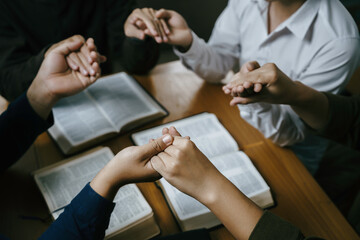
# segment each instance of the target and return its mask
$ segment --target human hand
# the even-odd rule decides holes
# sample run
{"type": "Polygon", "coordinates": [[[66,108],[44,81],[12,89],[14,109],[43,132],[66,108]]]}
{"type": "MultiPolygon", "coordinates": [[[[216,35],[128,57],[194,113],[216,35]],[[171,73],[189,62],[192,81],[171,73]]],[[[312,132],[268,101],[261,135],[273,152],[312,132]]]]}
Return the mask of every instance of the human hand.
{"type": "Polygon", "coordinates": [[[139,9],[139,8],[134,10],[127,19],[124,25],[125,36],[132,37],[144,40],[145,36],[148,35],[154,38],[156,42],[160,43],[168,41],[167,35],[170,31],[167,25],[163,19],[159,19],[155,17],[156,11],[151,8],[145,8],[139,9]]]}
{"type": "Polygon", "coordinates": [[[157,155],[151,158],[151,164],[154,169],[168,181],[168,182],[181,191],[195,198],[205,204],[213,199],[215,193],[213,191],[214,187],[217,183],[217,179],[224,177],[213,165],[207,158],[195,145],[188,137],[181,137],[175,128],[171,127],[168,132],[173,135],[174,139],[173,144],[157,155]]]}
{"type": "Polygon", "coordinates": [[[75,52],[71,52],[66,58],[69,67],[75,71],[79,71],[85,76],[89,76],[87,75],[94,76],[98,75],[98,77],[101,73],[100,64],[106,61],[108,59],[107,58],[99,53],[95,44],[93,38],[88,38],[86,42],[84,42],[84,43],[80,49],[80,51],[75,52]]]}
{"type": "Polygon", "coordinates": [[[180,51],[185,52],[189,49],[191,45],[193,40],[191,32],[191,30],[188,26],[184,18],[178,13],[174,11],[170,10],[161,9],[157,11],[156,12],[155,17],[164,20],[167,25],[169,28],[169,33],[167,33],[168,40],[167,43],[173,45],[178,46],[180,51]]]}
{"type": "Polygon", "coordinates": [[[171,144],[174,138],[169,134],[166,134],[159,138],[151,141],[149,143],[142,146],[134,146],[128,147],[119,152],[96,176],[92,181],[90,185],[97,193],[109,199],[114,198],[119,188],[125,184],[132,183],[157,180],[161,177],[152,167],[149,160],[155,155],[161,152],[171,144]]]}
{"type": "Polygon", "coordinates": [[[174,11],[162,9],[156,11],[150,8],[144,8],[142,9],[135,9],[132,14],[128,18],[124,26],[125,34],[129,37],[135,37],[140,39],[144,39],[146,35],[153,37],[158,43],[166,43],[178,46],[184,51],[187,51],[190,47],[192,42],[192,38],[191,31],[183,17],[181,15],[174,11]]]}
{"type": "Polygon", "coordinates": [[[233,76],[232,81],[223,87],[224,94],[231,94],[233,97],[229,105],[254,103],[255,102],[264,102],[278,104],[292,104],[297,94],[297,83],[288,78],[275,64],[269,63],[259,67],[258,63],[254,62],[244,64],[241,71],[233,76]],[[250,72],[245,69],[250,69],[250,72]]]}
{"type": "Polygon", "coordinates": [[[50,112],[53,106],[60,98],[78,93],[93,83],[98,77],[98,75],[94,76],[85,76],[78,71],[75,71],[70,68],[67,63],[66,58],[70,53],[78,51],[84,43],[84,39],[80,35],[76,35],[60,42],[53,47],[51,51],[48,52],[35,78],[27,91],[27,96],[32,107],[43,119],[46,119],[50,112]]]}

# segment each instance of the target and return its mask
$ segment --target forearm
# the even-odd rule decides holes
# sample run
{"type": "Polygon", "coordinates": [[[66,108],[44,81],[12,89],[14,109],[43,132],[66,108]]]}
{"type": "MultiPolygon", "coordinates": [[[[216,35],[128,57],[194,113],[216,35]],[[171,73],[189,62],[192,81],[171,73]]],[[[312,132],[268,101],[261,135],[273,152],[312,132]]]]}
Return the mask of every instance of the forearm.
{"type": "Polygon", "coordinates": [[[88,184],[72,201],[65,209],[63,213],[59,217],[39,239],[103,239],[107,228],[109,224],[110,216],[115,204],[97,194],[88,184]]]}
{"type": "MultiPolygon", "coordinates": [[[[203,40],[199,38],[196,34],[192,32],[193,40],[191,45],[187,52],[181,52],[175,48],[174,50],[176,55],[177,55],[185,66],[195,72],[199,76],[205,80],[212,83],[219,83],[223,79],[224,79],[229,70],[231,70],[234,65],[237,61],[236,57],[232,56],[232,54],[226,54],[232,51],[232,50],[226,50],[226,53],[217,48],[215,43],[212,47],[203,40]]],[[[235,53],[235,48],[233,50],[235,53]]]]}
{"type": "MultiPolygon", "coordinates": [[[[119,189],[124,185],[125,185],[122,180],[118,181],[118,180],[115,181],[113,177],[110,176],[114,175],[112,173],[111,175],[113,162],[109,162],[94,178],[91,182],[90,185],[93,190],[98,194],[104,198],[110,201],[113,201],[119,189]]],[[[121,178],[121,176],[118,177],[121,178]]]]}
{"type": "Polygon", "coordinates": [[[25,94],[24,94],[11,104],[8,109],[4,113],[0,115],[0,146],[3,156],[6,156],[0,164],[0,172],[6,169],[21,157],[27,150],[35,140],[39,134],[43,132],[53,124],[53,119],[52,115],[46,120],[41,119],[32,108],[27,99],[25,94]]]}
{"type": "Polygon", "coordinates": [[[263,211],[234,186],[229,180],[219,173],[217,177],[214,177],[211,186],[208,191],[209,193],[206,199],[199,198],[199,200],[211,210],[232,234],[237,239],[248,239],[263,213],[263,211]]]}
{"type": "Polygon", "coordinates": [[[326,93],[322,93],[327,97],[328,101],[329,109],[327,120],[325,126],[319,130],[319,134],[326,137],[356,149],[360,146],[359,142],[360,134],[360,96],[356,96],[348,97],[326,93]]]}
{"type": "Polygon", "coordinates": [[[294,99],[289,103],[291,107],[307,125],[316,130],[322,129],[325,125],[327,121],[329,109],[329,105],[327,97],[322,93],[315,90],[299,82],[296,82],[297,87],[294,95],[294,99]]]}

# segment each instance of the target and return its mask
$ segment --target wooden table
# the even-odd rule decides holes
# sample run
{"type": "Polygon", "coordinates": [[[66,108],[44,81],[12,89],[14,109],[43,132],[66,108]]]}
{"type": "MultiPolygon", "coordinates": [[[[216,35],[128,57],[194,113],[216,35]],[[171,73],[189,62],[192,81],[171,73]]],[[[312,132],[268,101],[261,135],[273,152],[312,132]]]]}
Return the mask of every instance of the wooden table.
{"type": "MultiPolygon", "coordinates": [[[[218,118],[229,131],[238,143],[241,149],[245,151],[269,185],[277,204],[271,211],[288,220],[300,228],[305,235],[314,235],[329,239],[359,239],[359,237],[302,164],[290,150],[278,147],[267,140],[256,130],[244,121],[240,116],[238,108],[229,106],[230,97],[223,94],[219,85],[211,85],[206,83],[191,72],[186,70],[178,61],[157,66],[148,76],[135,76],[139,81],[170,113],[168,117],[144,126],[146,128],[182,118],[205,111],[215,113],[218,118]]],[[[4,234],[12,239],[33,239],[41,235],[51,223],[50,216],[45,203],[30,174],[34,170],[56,162],[65,158],[45,132],[37,140],[34,145],[20,161],[0,176],[1,197],[0,208],[0,233],[4,234]]],[[[180,231],[159,189],[152,183],[143,183],[138,185],[153,209],[163,235],[175,233],[180,231]]],[[[114,153],[132,144],[129,138],[129,134],[125,134],[101,144],[110,146],[114,153]]],[[[233,239],[231,235],[224,227],[220,226],[211,231],[211,239],[233,239]]]]}

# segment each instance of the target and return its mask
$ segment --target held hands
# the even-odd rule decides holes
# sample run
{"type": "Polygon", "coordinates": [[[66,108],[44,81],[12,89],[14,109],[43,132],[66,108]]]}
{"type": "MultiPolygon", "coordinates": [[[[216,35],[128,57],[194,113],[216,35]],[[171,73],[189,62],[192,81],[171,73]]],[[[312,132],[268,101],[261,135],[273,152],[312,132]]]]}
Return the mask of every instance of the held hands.
{"type": "Polygon", "coordinates": [[[181,137],[174,127],[169,128],[171,129],[164,129],[162,133],[169,133],[174,136],[173,144],[168,147],[162,152],[151,158],[151,166],[172,185],[181,191],[195,198],[205,204],[210,203],[216,194],[213,190],[217,188],[213,187],[220,183],[219,179],[225,178],[223,176],[200,150],[196,146],[188,137],[181,137]]]}
{"type": "Polygon", "coordinates": [[[152,37],[159,43],[166,43],[181,47],[186,52],[190,47],[192,42],[192,38],[191,31],[183,17],[175,11],[161,9],[157,11],[153,9],[149,8],[144,8],[142,9],[135,9],[132,13],[128,18],[124,25],[125,33],[128,37],[134,37],[143,40],[145,37],[145,35],[152,37]]]}
{"type": "MultiPolygon", "coordinates": [[[[100,75],[100,69],[98,66],[98,62],[93,62],[93,66],[97,66],[94,75],[83,74],[76,70],[71,69],[68,64],[68,58],[72,53],[77,54],[82,54],[82,48],[87,45],[82,37],[78,35],[75,35],[52,46],[48,51],[36,77],[27,91],[27,96],[31,105],[38,114],[44,119],[46,119],[50,112],[53,106],[60,98],[78,93],[93,83],[100,75]]],[[[103,59],[103,58],[97,55],[96,58],[103,59]]],[[[73,62],[74,67],[77,62],[73,62]]],[[[80,67],[75,69],[80,69],[80,67]]]]}
{"type": "Polygon", "coordinates": [[[66,58],[69,67],[75,71],[79,71],[81,73],[85,76],[89,76],[93,78],[95,77],[99,77],[101,72],[100,65],[102,63],[106,61],[107,59],[106,57],[97,52],[97,48],[94,42],[94,38],[88,38],[87,40],[82,46],[78,52],[73,52],[69,54],[66,58]]]}
{"type": "Polygon", "coordinates": [[[223,87],[224,94],[231,94],[233,97],[229,105],[254,103],[255,102],[264,102],[278,104],[292,104],[295,100],[297,93],[297,87],[298,83],[293,81],[288,77],[274,64],[270,63],[266,64],[261,67],[257,62],[249,62],[244,64],[239,72],[233,76],[232,81],[223,87]]]}
{"type": "Polygon", "coordinates": [[[108,199],[112,200],[115,196],[119,188],[125,184],[148,181],[153,181],[163,177],[170,183],[183,192],[194,197],[205,204],[211,201],[217,193],[213,191],[216,185],[221,184],[224,177],[200,151],[188,137],[181,137],[174,127],[170,127],[170,129],[164,128],[162,137],[151,141],[143,146],[134,146],[126,148],[119,152],[96,176],[90,184],[93,189],[102,196],[108,199]]]}
{"type": "Polygon", "coordinates": [[[173,138],[170,134],[165,134],[161,137],[151,141],[149,143],[142,146],[136,146],[128,147],[119,152],[96,176],[92,181],[90,185],[97,193],[110,200],[114,198],[119,188],[127,183],[131,183],[158,180],[161,176],[153,168],[149,160],[155,155],[161,152],[173,142],[173,138]]]}

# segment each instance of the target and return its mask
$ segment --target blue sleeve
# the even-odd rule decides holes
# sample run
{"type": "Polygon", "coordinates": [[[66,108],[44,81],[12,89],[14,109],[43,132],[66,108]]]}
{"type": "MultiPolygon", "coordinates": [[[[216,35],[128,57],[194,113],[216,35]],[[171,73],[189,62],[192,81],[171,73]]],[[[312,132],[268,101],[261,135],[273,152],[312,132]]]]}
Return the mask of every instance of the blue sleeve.
{"type": "Polygon", "coordinates": [[[47,120],[43,120],[32,108],[26,96],[26,93],[25,93],[19,97],[12,103],[11,103],[6,111],[0,115],[0,151],[3,157],[0,162],[0,172],[4,171],[22,156],[40,134],[48,129],[53,123],[53,117],[52,113],[47,120]]]}
{"type": "Polygon", "coordinates": [[[107,228],[109,224],[111,214],[116,204],[104,198],[98,194],[87,184],[83,189],[72,201],[65,209],[65,210],[59,217],[47,230],[39,239],[49,239],[53,240],[60,239],[65,239],[69,240],[74,239],[103,239],[107,228]]]}

